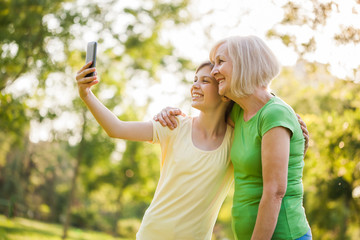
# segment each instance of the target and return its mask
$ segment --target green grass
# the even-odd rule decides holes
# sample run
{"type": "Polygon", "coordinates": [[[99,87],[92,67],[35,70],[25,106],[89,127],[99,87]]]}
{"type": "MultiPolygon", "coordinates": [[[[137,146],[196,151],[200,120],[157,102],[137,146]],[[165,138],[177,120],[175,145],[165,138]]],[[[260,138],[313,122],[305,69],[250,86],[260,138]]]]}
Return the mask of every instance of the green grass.
{"type": "MultiPolygon", "coordinates": [[[[0,214],[0,240],[61,240],[63,230],[61,225],[57,224],[44,223],[39,221],[22,218],[18,218],[8,219],[4,216],[0,214]]],[[[68,236],[67,240],[128,240],[123,238],[116,238],[104,233],[87,230],[84,230],[76,228],[70,228],[68,232],[68,236]]]]}

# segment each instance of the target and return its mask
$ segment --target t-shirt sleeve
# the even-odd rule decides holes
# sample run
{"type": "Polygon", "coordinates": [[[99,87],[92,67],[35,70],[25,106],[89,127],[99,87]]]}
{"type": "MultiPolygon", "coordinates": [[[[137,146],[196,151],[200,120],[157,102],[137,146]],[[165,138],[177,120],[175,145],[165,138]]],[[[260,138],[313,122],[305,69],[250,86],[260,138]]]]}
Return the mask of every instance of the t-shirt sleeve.
{"type": "Polygon", "coordinates": [[[231,109],[230,117],[233,122],[236,123],[236,121],[238,121],[241,111],[241,107],[237,104],[235,103],[233,106],[232,111],[231,109]]]}
{"type": "Polygon", "coordinates": [[[160,123],[154,120],[152,120],[153,128],[153,140],[149,142],[154,143],[163,143],[168,141],[169,137],[177,132],[177,130],[180,126],[178,117],[177,116],[178,126],[178,127],[173,130],[171,130],[167,127],[163,127],[160,123]]]}
{"type": "Polygon", "coordinates": [[[275,127],[280,127],[280,126],[288,129],[291,131],[291,135],[293,135],[295,128],[298,123],[294,114],[288,109],[284,106],[279,104],[274,104],[268,108],[263,112],[260,124],[260,133],[262,137],[266,132],[275,127]]]}

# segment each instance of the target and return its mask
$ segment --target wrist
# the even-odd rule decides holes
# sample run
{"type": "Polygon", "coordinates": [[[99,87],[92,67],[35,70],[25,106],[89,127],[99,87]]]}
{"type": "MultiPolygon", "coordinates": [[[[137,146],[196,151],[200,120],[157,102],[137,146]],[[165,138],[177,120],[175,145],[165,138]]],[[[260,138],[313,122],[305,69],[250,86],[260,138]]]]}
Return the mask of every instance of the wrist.
{"type": "Polygon", "coordinates": [[[91,90],[89,90],[87,94],[80,94],[80,98],[81,98],[83,102],[87,102],[88,101],[94,96],[91,90]]]}

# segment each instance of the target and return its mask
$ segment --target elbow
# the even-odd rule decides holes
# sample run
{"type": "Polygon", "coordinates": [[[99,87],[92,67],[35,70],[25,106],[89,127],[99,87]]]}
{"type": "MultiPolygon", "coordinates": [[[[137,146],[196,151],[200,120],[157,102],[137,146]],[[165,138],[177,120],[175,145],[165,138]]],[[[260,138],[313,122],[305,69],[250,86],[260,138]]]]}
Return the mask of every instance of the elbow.
{"type": "Polygon", "coordinates": [[[286,193],[286,188],[282,188],[280,189],[276,189],[278,190],[273,193],[275,194],[273,194],[275,199],[282,200],[284,197],[286,193]]]}
{"type": "Polygon", "coordinates": [[[116,131],[110,130],[112,131],[106,131],[107,135],[111,138],[120,139],[125,139],[129,140],[131,139],[122,133],[123,132],[116,131]]]}
{"type": "Polygon", "coordinates": [[[111,138],[117,138],[116,134],[113,133],[115,132],[110,131],[106,131],[107,135],[111,138]]]}
{"type": "Polygon", "coordinates": [[[107,133],[108,137],[113,138],[115,138],[111,133],[107,133]]]}
{"type": "Polygon", "coordinates": [[[278,199],[282,200],[284,197],[286,193],[287,188],[287,184],[286,181],[282,182],[282,181],[275,184],[274,185],[273,192],[273,196],[277,199],[278,199]]]}
{"type": "Polygon", "coordinates": [[[284,197],[286,193],[286,186],[274,186],[269,189],[264,189],[264,194],[266,194],[272,201],[277,202],[281,202],[284,197]]]}

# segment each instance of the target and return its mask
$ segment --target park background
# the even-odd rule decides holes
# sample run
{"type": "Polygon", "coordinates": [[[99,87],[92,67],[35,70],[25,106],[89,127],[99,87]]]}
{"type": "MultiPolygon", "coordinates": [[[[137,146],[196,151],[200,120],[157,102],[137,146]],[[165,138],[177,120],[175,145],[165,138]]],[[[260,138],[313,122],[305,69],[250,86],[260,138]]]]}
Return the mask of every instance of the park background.
{"type": "MultiPolygon", "coordinates": [[[[79,99],[75,82],[76,73],[84,63],[87,41],[98,41],[97,71],[101,82],[92,89],[103,103],[123,120],[149,120],[166,105],[180,107],[186,114],[195,115],[196,111],[191,110],[189,91],[196,65],[208,58],[208,51],[217,40],[230,35],[258,35],[268,43],[283,64],[282,72],[271,85],[272,91],[289,103],[306,123],[310,134],[310,144],[306,155],[303,181],[305,191],[304,206],[315,239],[360,239],[360,27],[360,1],[350,0],[256,0],[252,1],[238,0],[211,1],[201,0],[116,0],[77,0],[0,0],[0,240],[21,239],[102,239],[133,239],[146,209],[150,203],[159,177],[159,146],[150,144],[112,139],[102,130],[79,99]]],[[[231,190],[219,215],[213,234],[213,240],[233,239],[231,231],[231,190]]]]}

